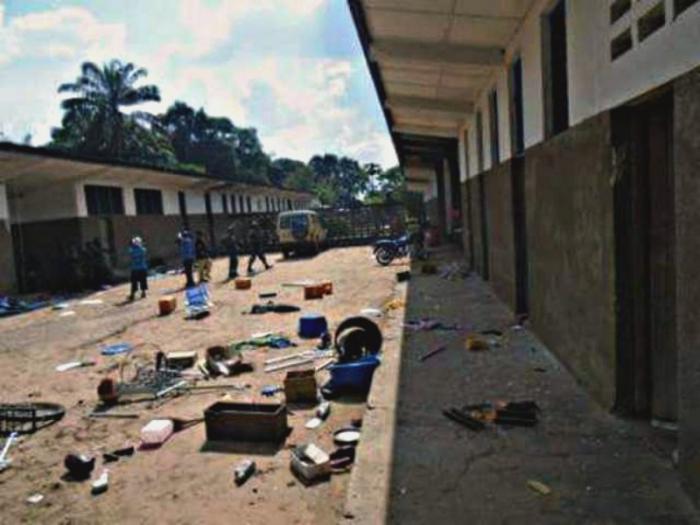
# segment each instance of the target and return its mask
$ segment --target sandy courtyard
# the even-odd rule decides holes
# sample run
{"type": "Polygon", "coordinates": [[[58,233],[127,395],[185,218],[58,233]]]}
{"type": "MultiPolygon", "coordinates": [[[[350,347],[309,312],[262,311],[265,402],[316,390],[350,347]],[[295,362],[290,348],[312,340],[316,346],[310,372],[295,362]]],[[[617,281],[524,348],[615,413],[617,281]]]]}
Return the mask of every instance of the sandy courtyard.
{"type": "MultiPolygon", "coordinates": [[[[158,297],[181,288],[184,277],[174,276],[150,281],[149,298],[126,304],[127,286],[120,286],[85,298],[102,304],[82,304],[71,300],[72,316],[62,316],[63,311],[47,309],[0,320],[0,398],[1,402],[40,401],[57,402],[66,406],[67,414],[61,422],[26,437],[9,451],[14,465],[0,475],[0,523],[265,523],[336,523],[341,516],[349,474],[334,475],[329,482],[306,488],[289,471],[290,445],[313,441],[329,452],[333,450],[332,432],[364,414],[365,403],[333,402],[329,419],[317,430],[307,430],[303,424],[313,416],[313,408],[291,407],[289,423],[293,430],[281,447],[240,444],[224,452],[207,449],[203,423],[174,435],[161,449],[137,452],[133,457],[110,464],[110,484],[107,493],[92,497],[89,482],[62,481],[64,455],[73,452],[94,454],[99,457],[93,477],[102,470],[101,454],[129,443],[137,444],[141,427],[155,417],[201,418],[204,409],[226,393],[239,400],[263,400],[259,389],[265,385],[281,385],[285,372],[264,373],[263,360],[315,347],[316,340],[304,341],[295,336],[299,314],[243,315],[263,292],[278,292],[277,301],[299,305],[303,312],[320,312],[326,316],[332,328],[347,317],[369,307],[379,307],[391,298],[403,296],[404,288],[396,285],[395,273],[404,266],[379,267],[367,247],[329,250],[312,259],[284,261],[273,255],[274,268],[254,277],[252,291],[236,291],[232,284],[223,284],[228,262],[222,259],[215,261],[211,291],[215,305],[212,315],[199,321],[185,321],[182,292],[177,292],[179,310],[167,317],[157,317],[158,297]],[[124,341],[134,346],[133,358],[150,359],[158,351],[198,350],[201,356],[207,346],[225,345],[263,331],[285,331],[300,347],[285,350],[261,349],[245,351],[246,360],[255,364],[255,372],[209,382],[251,385],[243,391],[208,391],[182,395],[157,406],[142,403],[118,408],[125,412],[139,412],[138,420],[87,419],[97,402],[96,387],[116,358],[100,356],[100,346],[124,341]],[[335,294],[318,301],[303,301],[303,289],[280,286],[284,283],[306,279],[332,280],[335,294]],[[244,457],[255,459],[259,472],[239,489],[233,483],[233,467],[244,457]],[[96,366],[56,373],[56,365],[78,359],[96,359],[96,366]],[[25,502],[35,492],[46,496],[36,506],[25,502]]],[[[384,353],[398,353],[398,331],[404,312],[400,310],[378,321],[385,335],[384,353]]],[[[327,371],[318,375],[320,385],[327,379],[327,371]]]]}

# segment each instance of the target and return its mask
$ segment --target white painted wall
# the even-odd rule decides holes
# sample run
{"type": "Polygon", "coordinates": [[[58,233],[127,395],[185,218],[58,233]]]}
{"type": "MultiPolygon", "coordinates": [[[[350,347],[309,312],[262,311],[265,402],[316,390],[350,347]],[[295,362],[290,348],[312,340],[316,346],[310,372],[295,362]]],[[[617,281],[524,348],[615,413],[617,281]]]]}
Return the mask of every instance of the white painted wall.
{"type": "Polygon", "coordinates": [[[163,209],[164,215],[179,215],[180,211],[179,209],[178,190],[171,188],[162,188],[163,209]]]}
{"type": "Polygon", "coordinates": [[[666,0],[666,25],[639,44],[635,22],[655,4],[655,0],[639,0],[633,4],[632,11],[610,28],[607,4],[597,9],[593,9],[585,3],[568,0],[569,18],[568,22],[569,34],[568,46],[569,62],[570,116],[573,125],[587,118],[617,106],[662,85],[700,65],[700,3],[694,5],[674,19],[672,0],[666,0]],[[630,25],[633,29],[633,48],[615,61],[610,60],[610,40],[630,25]]]}
{"type": "Polygon", "coordinates": [[[0,220],[7,220],[9,217],[9,212],[7,198],[7,193],[5,184],[0,184],[0,220]]]}
{"type": "Polygon", "coordinates": [[[9,216],[12,223],[35,222],[75,217],[78,213],[78,201],[76,193],[77,184],[71,182],[60,182],[23,190],[17,195],[8,197],[9,216]]]}

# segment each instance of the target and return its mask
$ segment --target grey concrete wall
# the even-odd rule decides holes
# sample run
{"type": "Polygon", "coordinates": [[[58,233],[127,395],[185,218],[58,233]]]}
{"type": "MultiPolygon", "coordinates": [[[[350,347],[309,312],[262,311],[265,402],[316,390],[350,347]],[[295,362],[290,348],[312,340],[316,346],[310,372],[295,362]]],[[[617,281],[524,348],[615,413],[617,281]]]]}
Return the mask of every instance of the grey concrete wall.
{"type": "Polygon", "coordinates": [[[483,257],[484,245],[482,237],[481,204],[479,194],[479,176],[469,179],[470,189],[470,195],[472,206],[472,228],[474,239],[474,268],[476,272],[483,276],[484,274],[483,257]]]}
{"type": "Polygon", "coordinates": [[[676,322],[679,362],[679,438],[680,468],[684,483],[695,502],[700,502],[700,254],[700,68],[676,81],[674,87],[674,157],[676,224],[676,301],[676,322]]]}
{"type": "Polygon", "coordinates": [[[527,150],[525,162],[525,190],[527,206],[530,316],[534,330],[603,406],[612,407],[615,397],[615,297],[613,195],[611,183],[612,163],[609,114],[605,113],[584,122],[544,143],[527,150]]]}
{"type": "Polygon", "coordinates": [[[500,164],[484,174],[486,186],[486,205],[489,228],[489,260],[491,285],[498,297],[511,309],[515,310],[516,293],[515,256],[512,199],[511,165],[509,161],[500,164]]]}
{"type": "Polygon", "coordinates": [[[10,226],[8,222],[4,220],[0,220],[0,294],[8,294],[16,291],[16,277],[14,261],[14,255],[12,238],[10,226]]]}

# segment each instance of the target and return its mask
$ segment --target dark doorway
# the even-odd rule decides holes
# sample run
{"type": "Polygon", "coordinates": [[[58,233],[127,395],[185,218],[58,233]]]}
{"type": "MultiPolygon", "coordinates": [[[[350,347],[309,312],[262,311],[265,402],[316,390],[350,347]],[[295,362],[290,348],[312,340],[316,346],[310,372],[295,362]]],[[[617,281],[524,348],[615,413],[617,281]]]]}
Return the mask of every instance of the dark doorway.
{"type": "Polygon", "coordinates": [[[560,133],[569,127],[569,107],[567,65],[568,61],[567,50],[566,0],[559,0],[553,9],[544,17],[543,30],[543,59],[545,100],[545,115],[546,135],[550,137],[560,133]]]}
{"type": "Polygon", "coordinates": [[[183,225],[189,229],[189,222],[187,210],[186,197],[184,191],[178,191],[178,197],[179,211],[183,225]]]}
{"type": "Polygon", "coordinates": [[[206,192],[205,195],[205,208],[210,242],[213,247],[215,247],[216,243],[214,221],[212,206],[211,197],[210,193],[206,192]]]}
{"type": "Polygon", "coordinates": [[[456,145],[448,158],[448,162],[450,186],[450,194],[451,200],[449,210],[452,232],[452,242],[456,242],[461,247],[463,246],[462,231],[462,195],[460,181],[458,154],[458,146],[456,145]]]}
{"type": "Polygon", "coordinates": [[[484,148],[483,135],[484,131],[483,126],[483,118],[481,112],[477,112],[476,117],[476,131],[477,135],[476,139],[477,153],[477,165],[479,173],[484,170],[484,148]]]}
{"type": "Polygon", "coordinates": [[[521,59],[517,59],[511,66],[510,74],[511,96],[511,127],[512,147],[515,155],[521,155],[524,151],[524,124],[523,101],[523,92],[522,63],[521,59]]]}
{"type": "Polygon", "coordinates": [[[675,323],[675,220],[673,166],[673,99],[670,91],[642,103],[616,110],[613,114],[613,142],[620,164],[615,191],[616,255],[616,279],[618,310],[618,408],[625,412],[671,421],[677,420],[677,353],[675,323]]]}
{"type": "Polygon", "coordinates": [[[489,235],[488,218],[486,198],[485,177],[483,173],[478,176],[479,202],[481,233],[482,257],[482,263],[483,271],[482,276],[484,280],[489,280],[490,276],[489,257],[489,235]]]}
{"type": "Polygon", "coordinates": [[[500,161],[499,129],[498,100],[497,91],[494,89],[489,95],[489,117],[490,123],[489,127],[490,133],[490,148],[491,166],[494,167],[498,165],[500,161]]]}
{"type": "Polygon", "coordinates": [[[525,169],[524,156],[515,156],[511,161],[512,208],[513,214],[515,260],[516,282],[516,313],[521,314],[527,313],[529,308],[528,297],[529,276],[527,246],[527,232],[525,190],[525,169]]]}

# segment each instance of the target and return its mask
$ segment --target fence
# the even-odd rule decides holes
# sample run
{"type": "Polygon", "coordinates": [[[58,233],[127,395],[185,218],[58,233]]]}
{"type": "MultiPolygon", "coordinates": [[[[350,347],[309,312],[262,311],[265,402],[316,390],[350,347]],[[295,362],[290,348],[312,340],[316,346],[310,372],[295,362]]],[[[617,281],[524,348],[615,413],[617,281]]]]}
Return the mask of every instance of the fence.
{"type": "MultiPolygon", "coordinates": [[[[325,208],[316,210],[324,226],[328,232],[326,243],[327,247],[368,244],[380,237],[397,235],[404,231],[406,211],[403,205],[392,204],[390,205],[371,205],[345,209],[329,209],[325,208]]],[[[232,226],[243,252],[247,251],[247,239],[253,220],[257,223],[263,233],[268,250],[275,250],[279,248],[276,230],[278,212],[263,212],[229,217],[225,220],[221,219],[217,220],[216,235],[217,240],[221,240],[227,228],[232,226]]]]}

